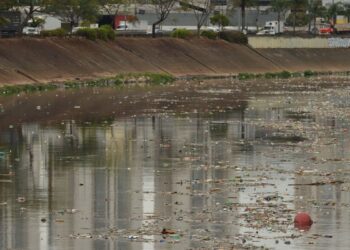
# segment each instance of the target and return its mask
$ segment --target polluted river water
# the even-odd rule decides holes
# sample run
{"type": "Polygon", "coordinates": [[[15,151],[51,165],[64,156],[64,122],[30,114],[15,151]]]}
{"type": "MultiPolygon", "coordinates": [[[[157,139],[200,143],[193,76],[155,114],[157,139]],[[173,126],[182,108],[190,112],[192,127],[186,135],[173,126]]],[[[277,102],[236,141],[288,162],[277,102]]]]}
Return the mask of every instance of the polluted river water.
{"type": "Polygon", "coordinates": [[[181,82],[166,86],[131,86],[120,88],[88,88],[30,93],[0,97],[0,249],[242,249],[348,249],[350,245],[349,233],[350,229],[350,79],[341,76],[285,80],[221,80],[181,82]],[[306,212],[314,222],[310,227],[297,227],[293,221],[298,212],[306,212]]]}

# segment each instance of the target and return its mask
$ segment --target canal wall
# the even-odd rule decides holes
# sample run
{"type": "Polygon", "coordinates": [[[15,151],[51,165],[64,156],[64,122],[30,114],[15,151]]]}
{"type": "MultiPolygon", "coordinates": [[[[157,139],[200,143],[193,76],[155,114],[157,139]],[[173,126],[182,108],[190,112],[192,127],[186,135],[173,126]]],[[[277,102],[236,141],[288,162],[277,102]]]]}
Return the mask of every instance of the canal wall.
{"type": "Polygon", "coordinates": [[[293,37],[266,36],[252,36],[248,38],[248,43],[252,48],[261,49],[265,49],[269,48],[278,49],[284,48],[285,49],[308,48],[314,49],[319,48],[325,49],[326,48],[350,48],[350,38],[334,37],[315,37],[311,38],[293,37]]]}
{"type": "Polygon", "coordinates": [[[283,70],[294,71],[314,70],[321,71],[348,71],[350,64],[350,50],[345,48],[329,49],[281,49],[259,48],[255,49],[250,47],[226,42],[201,39],[186,40],[167,38],[152,39],[148,38],[119,38],[112,42],[95,41],[73,38],[58,39],[60,38],[46,39],[25,38],[21,39],[0,39],[0,84],[10,84],[61,81],[76,79],[84,79],[111,76],[121,73],[148,72],[165,72],[176,76],[199,75],[228,75],[243,72],[259,73],[264,72],[274,72],[283,70]]]}

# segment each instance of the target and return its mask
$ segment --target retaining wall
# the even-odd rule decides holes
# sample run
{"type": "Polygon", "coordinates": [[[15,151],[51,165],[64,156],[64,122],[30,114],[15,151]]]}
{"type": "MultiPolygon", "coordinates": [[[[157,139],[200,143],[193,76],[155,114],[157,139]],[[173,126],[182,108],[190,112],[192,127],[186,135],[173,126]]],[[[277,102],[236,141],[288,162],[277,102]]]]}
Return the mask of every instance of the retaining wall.
{"type": "Polygon", "coordinates": [[[350,67],[350,49],[304,49],[274,49],[264,48],[254,49],[250,47],[230,43],[220,40],[196,39],[188,40],[168,38],[153,39],[147,38],[118,38],[113,42],[91,41],[84,39],[69,38],[63,39],[37,39],[33,38],[17,39],[0,39],[0,84],[10,84],[61,81],[76,79],[94,78],[132,72],[166,72],[176,76],[195,75],[223,75],[236,74],[242,72],[260,73],[265,72],[273,72],[285,70],[292,71],[314,70],[321,71],[348,71],[350,67]]]}
{"type": "Polygon", "coordinates": [[[250,46],[254,48],[260,49],[265,48],[286,48],[290,49],[301,48],[313,48],[311,49],[320,48],[350,48],[350,38],[332,37],[319,37],[311,38],[289,37],[278,37],[252,36],[254,37],[249,37],[248,41],[250,46]]]}

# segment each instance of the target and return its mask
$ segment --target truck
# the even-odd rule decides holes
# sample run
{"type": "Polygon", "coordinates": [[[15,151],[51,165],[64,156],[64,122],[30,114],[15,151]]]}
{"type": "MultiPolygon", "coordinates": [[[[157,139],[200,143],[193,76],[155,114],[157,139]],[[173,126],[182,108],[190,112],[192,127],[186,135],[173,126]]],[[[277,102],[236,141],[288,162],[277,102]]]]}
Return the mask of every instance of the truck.
{"type": "Polygon", "coordinates": [[[336,24],[332,27],[335,27],[333,28],[333,32],[337,34],[341,34],[350,33],[350,23],[345,23],[341,24],[336,24]]]}
{"type": "Polygon", "coordinates": [[[321,35],[340,34],[345,34],[350,33],[350,25],[349,23],[337,24],[334,25],[330,23],[325,23],[327,24],[322,24],[320,25],[316,28],[315,29],[313,33],[317,33],[321,35]]]}
{"type": "Polygon", "coordinates": [[[148,28],[148,23],[147,21],[139,20],[134,16],[128,15],[117,15],[114,20],[114,24],[115,30],[122,31],[127,31],[142,32],[146,32],[148,28]]]}
{"type": "Polygon", "coordinates": [[[274,35],[285,32],[284,31],[284,22],[280,21],[267,21],[263,29],[256,34],[259,35],[274,35]]]}
{"type": "Polygon", "coordinates": [[[339,16],[336,16],[335,20],[326,20],[323,18],[316,18],[316,20],[313,29],[312,27],[312,32],[315,34],[327,35],[334,34],[341,34],[350,33],[350,24],[348,19],[346,16],[342,16],[338,15],[339,16]]]}

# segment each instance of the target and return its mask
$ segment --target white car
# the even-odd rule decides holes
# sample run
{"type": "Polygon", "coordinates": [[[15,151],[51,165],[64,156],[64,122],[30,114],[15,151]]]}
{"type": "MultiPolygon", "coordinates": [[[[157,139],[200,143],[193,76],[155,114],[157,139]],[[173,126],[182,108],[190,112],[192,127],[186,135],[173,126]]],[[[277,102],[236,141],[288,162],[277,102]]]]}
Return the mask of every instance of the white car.
{"type": "Polygon", "coordinates": [[[22,31],[23,34],[26,35],[40,35],[40,30],[41,32],[40,28],[36,27],[30,27],[26,26],[28,27],[24,27],[22,31]]]}

